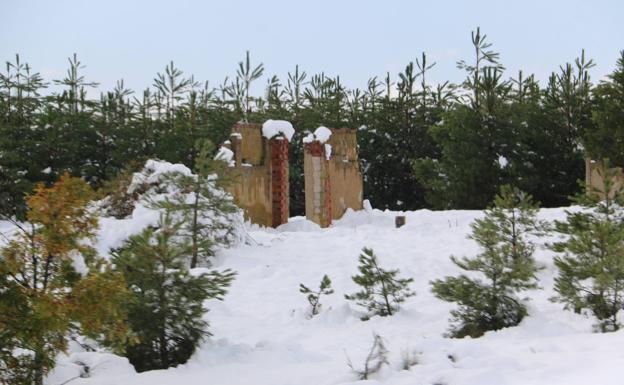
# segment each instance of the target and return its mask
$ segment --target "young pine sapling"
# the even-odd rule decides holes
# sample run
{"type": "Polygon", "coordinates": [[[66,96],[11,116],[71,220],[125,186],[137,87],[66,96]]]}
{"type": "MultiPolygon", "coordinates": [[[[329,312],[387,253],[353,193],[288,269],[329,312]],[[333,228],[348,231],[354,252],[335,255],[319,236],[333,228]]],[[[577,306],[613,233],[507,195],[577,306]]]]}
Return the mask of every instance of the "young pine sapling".
{"type": "Polygon", "coordinates": [[[361,287],[361,291],[345,296],[347,300],[355,301],[359,305],[364,307],[374,315],[387,316],[393,315],[399,308],[400,303],[404,302],[406,298],[416,294],[408,288],[409,284],[413,282],[412,278],[405,279],[397,278],[399,270],[385,270],[380,267],[377,258],[372,249],[364,247],[359,257],[360,264],[358,268],[360,275],[356,275],[352,277],[353,281],[361,287]]]}
{"type": "Polygon", "coordinates": [[[318,314],[321,308],[320,299],[321,295],[329,295],[334,292],[331,286],[331,281],[327,275],[324,275],[321,281],[318,291],[313,291],[303,284],[300,284],[300,287],[299,291],[304,294],[307,294],[307,299],[311,306],[311,315],[314,316],[318,314]]]}
{"type": "Polygon", "coordinates": [[[460,306],[451,312],[453,323],[449,336],[460,338],[467,336],[478,337],[488,331],[517,325],[527,313],[526,307],[517,296],[519,291],[537,288],[535,275],[539,269],[533,260],[534,245],[526,236],[541,232],[542,225],[536,218],[537,206],[529,195],[509,186],[503,186],[500,193],[495,199],[494,206],[486,211],[484,218],[476,220],[472,225],[471,239],[475,240],[483,251],[471,259],[467,257],[461,258],[451,257],[452,262],[463,270],[472,272],[472,275],[462,274],[456,277],[448,277],[432,282],[432,291],[436,297],[449,302],[455,302],[460,306]],[[480,273],[476,277],[474,272],[480,273]]]}
{"type": "Polygon", "coordinates": [[[583,211],[567,212],[566,222],[555,221],[555,229],[559,234],[564,235],[564,239],[551,245],[551,249],[561,254],[554,260],[559,273],[555,280],[555,290],[557,294],[553,300],[564,303],[566,308],[572,309],[578,313],[587,310],[599,320],[596,326],[601,332],[617,331],[622,327],[618,315],[624,307],[624,211],[623,206],[624,196],[615,184],[615,170],[608,167],[608,162],[603,162],[603,184],[598,188],[588,188],[587,192],[577,198],[577,202],[583,207],[583,211]]]}

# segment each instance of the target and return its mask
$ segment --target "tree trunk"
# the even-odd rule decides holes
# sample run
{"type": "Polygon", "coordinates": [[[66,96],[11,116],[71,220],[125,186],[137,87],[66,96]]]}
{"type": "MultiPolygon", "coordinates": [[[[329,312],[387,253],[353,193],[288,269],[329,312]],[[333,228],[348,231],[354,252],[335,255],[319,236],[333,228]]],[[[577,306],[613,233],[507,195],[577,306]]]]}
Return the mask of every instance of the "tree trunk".
{"type": "Polygon", "coordinates": [[[200,175],[198,175],[197,189],[195,192],[195,198],[193,206],[193,218],[191,231],[192,233],[192,258],[190,268],[196,268],[198,261],[198,226],[199,194],[200,196],[199,189],[200,191],[199,181],[200,175]]]}
{"type": "Polygon", "coordinates": [[[44,357],[42,352],[43,348],[36,350],[33,363],[34,367],[33,380],[33,385],[43,385],[44,369],[44,357]]]}

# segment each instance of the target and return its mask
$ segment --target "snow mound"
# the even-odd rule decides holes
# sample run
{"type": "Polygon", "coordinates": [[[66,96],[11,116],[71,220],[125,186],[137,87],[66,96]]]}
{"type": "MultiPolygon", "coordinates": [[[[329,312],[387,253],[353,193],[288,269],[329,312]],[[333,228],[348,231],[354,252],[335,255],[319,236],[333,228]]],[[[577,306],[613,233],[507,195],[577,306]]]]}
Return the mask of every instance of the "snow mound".
{"type": "Polygon", "coordinates": [[[145,165],[142,171],[134,174],[128,192],[131,193],[138,190],[140,186],[149,185],[157,185],[163,182],[165,178],[174,173],[178,173],[182,175],[189,176],[193,175],[189,168],[182,164],[173,164],[165,161],[153,160],[148,160],[145,165]]]}
{"type": "MultiPolygon", "coordinates": [[[[68,383],[79,383],[84,380],[87,384],[93,381],[103,381],[111,383],[115,383],[115,378],[124,378],[136,375],[134,368],[129,362],[127,358],[108,353],[98,352],[79,352],[72,353],[67,356],[63,356],[58,360],[57,365],[54,369],[47,377],[45,383],[52,385],[68,383]]],[[[122,379],[120,383],[124,383],[122,379]]]]}
{"type": "Polygon", "coordinates": [[[314,141],[319,141],[321,144],[327,142],[330,138],[332,134],[332,131],[328,128],[323,126],[319,126],[314,132],[315,133],[310,133],[303,138],[303,142],[306,143],[310,143],[314,141]]]}
{"type": "MultiPolygon", "coordinates": [[[[210,329],[214,336],[203,344],[189,362],[176,368],[141,373],[125,372],[112,368],[72,381],[71,385],[136,385],[205,384],[207,379],[218,385],[330,385],[363,384],[403,385],[420,384],[479,385],[621,385],[620,367],[624,364],[624,330],[606,334],[593,334],[591,317],[562,309],[562,304],[551,302],[557,271],[553,261],[555,254],[545,247],[551,238],[535,238],[537,263],[544,267],[538,274],[540,289],[526,291],[521,295],[528,300],[528,315],[519,326],[486,333],[482,338],[451,339],[444,337],[454,305],[435,298],[430,290],[430,281],[460,272],[448,256],[471,256],[479,251],[475,242],[468,238],[473,220],[483,217],[483,211],[454,210],[448,211],[382,211],[365,204],[366,210],[349,211],[329,228],[320,229],[302,217],[294,218],[276,230],[251,225],[246,229],[257,242],[223,250],[219,268],[231,268],[239,274],[224,302],[208,301],[210,329]],[[372,247],[384,269],[399,269],[402,277],[413,277],[416,296],[408,298],[397,314],[391,317],[373,317],[366,322],[360,321],[363,310],[343,297],[359,289],[351,278],[357,271],[357,258],[363,246],[372,247]],[[348,355],[356,368],[361,367],[370,347],[373,332],[383,336],[389,353],[389,365],[368,381],[359,381],[346,365],[348,355]],[[310,319],[308,301],[298,290],[300,282],[315,290],[324,274],[330,277],[334,294],[321,297],[321,313],[310,319]],[[413,352],[419,362],[409,370],[401,370],[402,352],[413,352]],[[406,225],[395,229],[394,220],[397,215],[406,216],[406,225]]],[[[573,208],[540,209],[539,219],[549,221],[565,219],[565,210],[577,210],[573,208]]],[[[73,372],[46,383],[56,385],[72,377],[73,372]]],[[[119,222],[110,222],[104,227],[119,226],[119,222]]]]}
{"type": "MultiPolygon", "coordinates": [[[[148,160],[141,171],[133,174],[132,180],[127,189],[127,199],[135,199],[134,208],[129,216],[122,218],[104,216],[100,217],[96,249],[102,257],[108,258],[111,250],[120,247],[128,237],[139,233],[144,229],[157,223],[164,210],[154,208],[154,203],[166,200],[180,194],[186,194],[186,201],[192,200],[192,194],[180,191],[175,183],[176,178],[183,177],[197,178],[189,168],[181,164],[173,164],[165,161],[153,160],[148,160]]],[[[225,218],[213,218],[214,221],[223,220],[230,221],[236,224],[236,229],[232,237],[232,243],[236,244],[243,241],[245,236],[244,222],[242,211],[239,210],[225,218]]],[[[215,194],[231,199],[228,193],[213,185],[212,189],[215,194]]],[[[96,204],[103,207],[108,203],[106,198],[96,204]]],[[[217,176],[211,176],[208,180],[213,180],[217,176]]]]}
{"type": "Polygon", "coordinates": [[[317,224],[309,220],[304,217],[293,217],[289,218],[288,222],[277,227],[278,232],[298,232],[302,231],[307,232],[311,232],[320,231],[321,227],[317,224]]]}
{"type": "Polygon", "coordinates": [[[224,146],[221,146],[219,150],[215,156],[215,160],[221,160],[227,163],[229,167],[233,167],[235,164],[233,151],[228,148],[224,146]]]}
{"type": "Polygon", "coordinates": [[[289,142],[293,137],[295,131],[291,123],[287,121],[283,120],[267,120],[262,127],[262,133],[265,138],[270,139],[279,135],[283,135],[289,142]]]}

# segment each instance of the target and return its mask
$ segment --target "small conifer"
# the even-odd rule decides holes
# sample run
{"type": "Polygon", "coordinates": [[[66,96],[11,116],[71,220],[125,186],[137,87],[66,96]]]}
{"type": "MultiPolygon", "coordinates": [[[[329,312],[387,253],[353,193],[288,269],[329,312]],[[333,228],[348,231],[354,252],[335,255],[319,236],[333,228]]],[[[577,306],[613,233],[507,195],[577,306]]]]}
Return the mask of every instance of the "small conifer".
{"type": "Polygon", "coordinates": [[[347,300],[355,301],[359,305],[364,307],[374,315],[387,316],[391,316],[399,309],[399,305],[409,297],[416,294],[408,288],[409,284],[413,282],[412,278],[405,279],[397,278],[399,270],[385,270],[380,267],[377,258],[372,249],[364,247],[359,257],[360,264],[358,268],[360,274],[352,277],[353,281],[361,287],[361,291],[345,296],[347,300]]]}
{"type": "Polygon", "coordinates": [[[234,272],[227,270],[220,272],[214,271],[197,275],[191,273],[185,260],[191,247],[190,243],[176,236],[182,224],[173,220],[166,212],[161,218],[157,228],[149,227],[126,240],[123,246],[114,253],[114,263],[123,274],[132,293],[128,311],[129,322],[138,339],[138,343],[129,343],[126,350],[128,358],[138,371],[157,369],[163,369],[186,362],[200,342],[209,334],[208,323],[203,317],[205,311],[202,303],[208,299],[222,299],[235,276],[234,272]]]}
{"type": "Polygon", "coordinates": [[[550,248],[561,254],[554,260],[559,273],[555,280],[555,290],[557,294],[553,299],[578,313],[588,309],[598,320],[597,326],[600,331],[605,332],[618,330],[621,326],[617,315],[624,307],[624,211],[622,207],[624,196],[621,190],[614,185],[615,170],[609,168],[608,162],[603,162],[603,184],[598,188],[589,188],[586,194],[580,195],[577,200],[584,210],[574,212],[568,211],[566,222],[555,222],[555,230],[565,236],[564,240],[552,244],[550,248]]]}
{"type": "Polygon", "coordinates": [[[451,312],[453,324],[450,331],[451,336],[460,338],[465,336],[478,337],[488,330],[494,330],[517,325],[527,313],[525,305],[517,298],[516,293],[522,290],[536,288],[535,275],[538,270],[533,258],[534,245],[525,237],[533,232],[538,233],[541,225],[535,217],[537,209],[530,196],[510,186],[503,186],[492,207],[485,212],[485,218],[477,219],[472,225],[472,233],[470,237],[477,242],[483,251],[473,258],[461,258],[451,257],[453,263],[465,271],[478,272],[481,278],[476,278],[463,274],[457,277],[450,277],[432,282],[434,295],[443,300],[457,303],[459,308],[451,312]]]}
{"type": "Polygon", "coordinates": [[[320,297],[323,295],[329,295],[334,292],[331,286],[331,281],[327,275],[324,275],[321,281],[318,291],[313,291],[303,284],[300,284],[300,292],[307,295],[307,299],[311,306],[311,315],[313,316],[318,314],[321,308],[320,297]]]}

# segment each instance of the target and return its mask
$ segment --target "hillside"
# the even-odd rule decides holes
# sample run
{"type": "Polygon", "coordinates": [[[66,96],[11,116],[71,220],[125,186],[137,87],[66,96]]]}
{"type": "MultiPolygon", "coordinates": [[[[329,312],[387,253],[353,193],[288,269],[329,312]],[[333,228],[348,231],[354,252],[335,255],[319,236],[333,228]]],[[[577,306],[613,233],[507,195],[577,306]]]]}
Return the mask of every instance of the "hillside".
{"type": "MultiPolygon", "coordinates": [[[[561,304],[552,303],[554,269],[551,252],[541,247],[547,239],[540,239],[536,259],[544,268],[539,274],[541,289],[527,292],[530,315],[517,327],[488,333],[482,338],[457,340],[443,337],[452,305],[436,299],[430,292],[430,280],[459,272],[449,259],[450,255],[471,255],[477,251],[475,243],[467,238],[472,220],[482,214],[477,211],[407,211],[407,226],[394,229],[394,213],[369,210],[349,213],[329,229],[322,229],[302,218],[295,218],[276,230],[247,226],[248,242],[222,252],[216,266],[237,270],[238,276],[224,302],[210,301],[206,305],[213,335],[188,363],[177,368],[136,374],[124,358],[98,353],[82,353],[74,346],[72,355],[60,359],[58,367],[48,378],[47,385],[59,385],[79,374],[78,360],[90,366],[90,378],[75,378],[70,384],[92,385],[117,384],[132,385],[209,384],[230,385],[345,384],[358,383],[403,385],[408,384],[487,385],[533,384],[562,385],[597,383],[605,385],[621,383],[614,371],[624,363],[624,332],[598,334],[592,333],[592,320],[563,309],[561,304]],[[410,297],[396,316],[384,318],[375,317],[365,322],[359,319],[364,313],[344,299],[344,294],[354,292],[356,288],[350,277],[356,273],[357,257],[362,246],[373,247],[384,267],[401,269],[401,276],[414,278],[415,297],[410,297]],[[368,382],[358,382],[347,366],[347,358],[359,367],[371,346],[373,331],[383,337],[390,352],[390,365],[368,382]],[[324,274],[329,274],[336,293],[323,299],[323,310],[316,318],[309,319],[306,299],[298,290],[299,282],[315,288],[324,274]],[[415,352],[418,362],[410,371],[401,370],[401,356],[404,351],[415,352]]],[[[109,219],[103,223],[99,248],[103,250],[117,242],[114,235],[133,230],[132,220],[120,221],[109,219]]],[[[566,217],[563,209],[541,209],[539,217],[549,221],[566,217]]]]}

